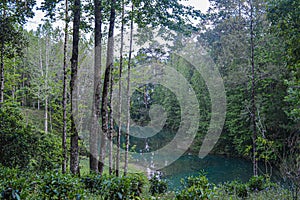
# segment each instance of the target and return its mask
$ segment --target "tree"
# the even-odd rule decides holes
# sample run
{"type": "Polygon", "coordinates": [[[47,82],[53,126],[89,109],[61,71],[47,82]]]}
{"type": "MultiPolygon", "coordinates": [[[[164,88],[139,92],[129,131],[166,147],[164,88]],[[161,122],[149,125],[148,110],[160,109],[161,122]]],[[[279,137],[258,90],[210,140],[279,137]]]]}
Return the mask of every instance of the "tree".
{"type": "Polygon", "coordinates": [[[62,103],[63,107],[63,123],[62,142],[62,155],[63,159],[62,166],[62,173],[66,173],[67,165],[67,70],[68,66],[67,61],[67,55],[68,35],[68,27],[69,23],[68,8],[68,0],[65,0],[65,19],[64,38],[64,44],[63,55],[64,53],[63,60],[63,99],[62,103]]]}
{"type": "Polygon", "coordinates": [[[79,138],[78,131],[75,124],[74,110],[75,101],[74,97],[76,93],[77,92],[75,83],[77,79],[78,61],[78,54],[79,32],[80,24],[81,6],[81,2],[80,0],[76,0],[74,1],[73,12],[74,16],[73,21],[73,45],[72,49],[71,66],[71,70],[70,91],[71,95],[70,99],[71,103],[71,140],[70,165],[70,169],[73,174],[78,174],[80,173],[79,168],[79,149],[78,142],[79,138]]]}
{"type": "MultiPolygon", "coordinates": [[[[287,104],[284,100],[285,92],[284,80],[288,75],[288,71],[284,66],[284,60],[281,59],[284,54],[282,42],[270,28],[270,21],[266,18],[267,12],[267,5],[266,1],[260,0],[247,1],[243,0],[233,1],[226,1],[216,0],[211,2],[212,7],[208,16],[208,20],[212,22],[212,26],[207,29],[201,34],[203,42],[210,51],[210,55],[218,66],[221,73],[224,79],[227,90],[227,103],[228,109],[225,126],[219,143],[218,144],[216,151],[226,151],[230,154],[234,152],[241,156],[246,156],[254,161],[261,159],[263,154],[268,152],[256,151],[254,146],[255,142],[255,132],[258,137],[273,144],[274,149],[281,148],[282,144],[280,141],[285,140],[289,124],[290,123],[284,111],[287,104]],[[253,158],[255,153],[256,159],[253,158]]],[[[261,146],[260,143],[255,146],[261,146]]],[[[274,156],[272,160],[274,163],[274,156]]]]}
{"type": "Polygon", "coordinates": [[[283,45],[284,53],[282,57],[284,64],[289,75],[284,77],[285,86],[287,86],[284,100],[287,105],[284,109],[290,120],[286,137],[282,142],[282,148],[277,151],[280,163],[280,168],[283,176],[288,178],[294,191],[294,199],[297,199],[300,187],[300,173],[299,169],[300,163],[300,159],[299,154],[300,150],[299,141],[299,130],[300,108],[300,91],[299,87],[300,83],[300,51],[299,47],[300,39],[300,26],[299,28],[300,18],[299,14],[300,10],[300,2],[295,0],[282,0],[278,1],[268,0],[269,4],[267,17],[271,22],[271,31],[273,31],[280,40],[283,45]]]}
{"type": "Polygon", "coordinates": [[[122,81],[123,61],[123,57],[124,37],[124,32],[125,18],[124,20],[125,14],[125,5],[124,0],[122,0],[121,5],[122,3],[121,14],[121,31],[120,50],[120,55],[119,60],[120,58],[119,69],[119,76],[118,95],[118,104],[119,108],[118,113],[118,124],[117,141],[116,160],[116,176],[119,176],[120,164],[120,146],[121,142],[122,126],[122,116],[121,118],[122,110],[122,81]]]}
{"type": "Polygon", "coordinates": [[[1,33],[0,34],[0,43],[1,41],[0,48],[1,48],[0,57],[0,107],[4,100],[4,81],[5,77],[4,72],[5,65],[4,60],[5,56],[11,57],[11,55],[14,55],[13,51],[16,51],[17,55],[21,53],[21,49],[24,48],[24,39],[22,36],[22,32],[19,31],[23,29],[18,28],[23,25],[27,21],[27,17],[33,17],[34,13],[33,13],[32,9],[35,4],[35,0],[30,0],[25,2],[19,1],[5,0],[0,3],[1,12],[0,21],[1,28],[0,29],[1,33]]]}
{"type": "Polygon", "coordinates": [[[94,91],[92,117],[92,127],[90,135],[90,170],[96,172],[98,172],[98,136],[100,128],[99,125],[100,114],[101,110],[100,111],[101,93],[101,64],[102,52],[101,54],[102,49],[101,44],[102,46],[102,35],[101,30],[102,32],[101,25],[102,27],[101,4],[102,0],[95,0],[94,3],[94,10],[95,26],[94,30],[95,34],[94,39],[95,44],[94,45],[94,91]]]}
{"type": "Polygon", "coordinates": [[[283,41],[285,52],[285,64],[286,64],[290,74],[286,81],[285,81],[288,86],[288,93],[286,97],[286,101],[291,104],[290,105],[287,110],[287,112],[292,119],[296,122],[300,120],[300,105],[299,101],[300,95],[299,83],[300,77],[300,54],[299,39],[300,35],[299,33],[300,29],[299,27],[300,19],[299,14],[300,8],[299,1],[293,0],[285,0],[275,1],[269,0],[270,5],[268,11],[268,17],[272,24],[272,31],[283,41]]]}
{"type": "Polygon", "coordinates": [[[128,66],[127,73],[128,71],[127,78],[127,118],[126,138],[125,147],[125,158],[124,173],[124,177],[127,173],[128,169],[128,158],[129,148],[130,140],[129,142],[130,126],[130,100],[131,102],[130,95],[130,84],[131,66],[132,51],[133,39],[133,25],[134,9],[134,5],[132,2],[131,10],[131,14],[130,34],[130,40],[129,53],[128,62],[128,66]]]}
{"type": "Polygon", "coordinates": [[[107,48],[106,65],[104,79],[103,85],[102,100],[102,106],[101,110],[102,120],[102,132],[100,148],[99,165],[99,171],[101,175],[103,172],[104,162],[106,153],[106,149],[107,139],[109,132],[109,126],[108,105],[108,98],[109,84],[111,69],[113,66],[114,60],[113,62],[114,54],[114,34],[115,18],[116,12],[115,8],[116,4],[116,0],[111,0],[110,3],[110,11],[109,26],[108,37],[107,48]]]}

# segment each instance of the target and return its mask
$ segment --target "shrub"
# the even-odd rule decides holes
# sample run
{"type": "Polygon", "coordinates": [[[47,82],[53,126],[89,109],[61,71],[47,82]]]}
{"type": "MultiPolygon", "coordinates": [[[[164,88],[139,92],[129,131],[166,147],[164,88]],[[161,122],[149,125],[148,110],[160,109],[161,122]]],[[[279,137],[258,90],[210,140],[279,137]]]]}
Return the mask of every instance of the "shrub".
{"type": "Polygon", "coordinates": [[[208,181],[208,180],[205,175],[201,174],[197,177],[188,177],[187,182],[184,182],[184,180],[182,180],[182,184],[185,185],[185,189],[176,194],[176,199],[178,200],[182,200],[191,199],[198,200],[211,199],[214,194],[214,185],[210,184],[208,181]]]}
{"type": "Polygon", "coordinates": [[[54,135],[50,134],[46,134],[41,131],[39,131],[29,123],[26,122],[23,118],[21,111],[18,106],[13,104],[6,103],[1,106],[0,111],[0,122],[0,164],[7,167],[14,168],[18,167],[24,169],[30,167],[35,170],[53,169],[55,165],[60,157],[59,140],[54,135]]]}
{"type": "Polygon", "coordinates": [[[117,200],[122,199],[138,199],[141,195],[143,187],[146,183],[147,179],[144,174],[128,174],[127,176],[117,177],[113,175],[105,175],[101,176],[96,174],[91,174],[93,175],[88,175],[82,178],[82,182],[84,183],[86,189],[88,189],[91,193],[95,194],[99,194],[103,199],[117,200]]]}
{"type": "Polygon", "coordinates": [[[82,176],[81,182],[84,184],[85,188],[89,190],[89,192],[93,193],[94,194],[100,194],[102,190],[103,182],[104,178],[98,174],[90,174],[83,177],[82,176]]]}
{"type": "Polygon", "coordinates": [[[23,172],[18,169],[11,169],[6,167],[0,166],[0,193],[2,198],[5,199],[17,199],[19,198],[24,199],[34,192],[36,189],[36,184],[35,186],[37,176],[36,175],[23,172]]]}
{"type": "Polygon", "coordinates": [[[0,163],[4,166],[10,167],[14,167],[18,166],[22,168],[26,167],[29,163],[30,159],[34,153],[34,145],[37,141],[37,139],[32,133],[32,127],[24,122],[20,111],[18,107],[14,105],[3,104],[0,110],[0,156],[0,163]]]}
{"type": "Polygon", "coordinates": [[[250,196],[248,195],[254,192],[258,192],[267,189],[278,187],[277,184],[271,182],[269,178],[265,178],[264,176],[252,176],[247,183],[242,183],[238,181],[234,181],[226,183],[222,186],[225,188],[226,193],[230,194],[231,195],[236,195],[243,198],[250,196]]]}
{"type": "Polygon", "coordinates": [[[80,181],[80,179],[69,174],[53,173],[48,172],[44,174],[39,183],[40,187],[39,192],[39,196],[43,199],[81,199],[83,198],[85,193],[83,184],[80,181]]]}
{"type": "Polygon", "coordinates": [[[251,191],[260,191],[264,189],[265,189],[265,178],[262,176],[254,176],[250,178],[248,182],[248,186],[251,191]]]}
{"type": "Polygon", "coordinates": [[[242,183],[238,181],[231,181],[233,182],[228,182],[224,184],[224,186],[226,193],[233,195],[238,195],[236,196],[240,197],[244,198],[248,196],[248,189],[247,184],[242,183]]]}
{"type": "Polygon", "coordinates": [[[161,179],[161,178],[158,174],[154,174],[150,179],[149,182],[150,180],[150,188],[149,190],[152,195],[165,193],[167,190],[167,183],[166,181],[161,179]]]}

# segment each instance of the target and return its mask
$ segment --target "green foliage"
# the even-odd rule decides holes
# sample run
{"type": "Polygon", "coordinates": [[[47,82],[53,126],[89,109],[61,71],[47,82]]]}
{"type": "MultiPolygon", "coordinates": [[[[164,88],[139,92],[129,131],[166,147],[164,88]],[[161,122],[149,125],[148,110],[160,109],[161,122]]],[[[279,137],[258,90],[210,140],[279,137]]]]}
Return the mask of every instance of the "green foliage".
{"type": "Polygon", "coordinates": [[[103,180],[104,182],[103,176],[102,176],[98,174],[89,174],[89,175],[82,177],[82,179],[81,180],[87,190],[89,190],[89,192],[97,194],[100,194],[103,188],[103,180]]]}
{"type": "Polygon", "coordinates": [[[253,176],[253,178],[252,176],[248,182],[249,189],[252,191],[260,191],[264,189],[265,187],[264,183],[265,179],[263,176],[253,176]]]}
{"type": "Polygon", "coordinates": [[[24,199],[34,192],[36,188],[35,181],[37,177],[33,174],[30,174],[17,169],[11,169],[0,165],[0,193],[2,198],[5,199],[18,199],[18,197],[22,199],[24,199]]]}
{"type": "Polygon", "coordinates": [[[127,176],[117,177],[113,175],[107,175],[105,174],[102,176],[96,174],[92,174],[82,178],[82,182],[84,183],[86,189],[87,189],[92,193],[96,194],[100,196],[104,199],[118,200],[121,199],[140,199],[142,192],[144,187],[147,182],[147,178],[142,174],[128,174],[127,176]]]}
{"type": "Polygon", "coordinates": [[[210,184],[208,181],[208,180],[204,174],[200,173],[201,174],[197,177],[188,177],[187,182],[184,182],[182,179],[182,183],[185,187],[186,188],[176,194],[176,199],[181,200],[191,199],[198,200],[210,199],[214,194],[214,185],[210,184]]]}
{"type": "Polygon", "coordinates": [[[4,167],[0,167],[0,193],[2,193],[2,199],[18,199],[18,195],[20,199],[81,199],[85,196],[85,192],[83,188],[83,185],[80,181],[80,179],[69,174],[63,174],[56,172],[48,172],[44,174],[38,174],[25,172],[18,169],[11,169],[4,167]]]}
{"type": "Polygon", "coordinates": [[[235,194],[239,197],[243,197],[243,198],[248,196],[248,189],[246,184],[243,184],[237,181],[233,181],[225,184],[226,192],[228,193],[235,194]]]}
{"type": "Polygon", "coordinates": [[[50,134],[46,134],[38,130],[24,120],[22,113],[20,109],[17,105],[6,102],[0,109],[0,117],[1,121],[0,128],[0,152],[1,156],[0,159],[0,163],[4,166],[14,168],[18,167],[21,168],[28,168],[36,170],[42,170],[53,169],[59,161],[60,150],[59,147],[59,141],[54,135],[50,134]]]}
{"type": "Polygon", "coordinates": [[[4,104],[0,109],[0,117],[1,121],[0,128],[0,155],[1,153],[0,162],[1,164],[8,167],[19,167],[23,168],[27,166],[30,162],[30,158],[34,156],[35,152],[35,145],[38,141],[38,139],[33,133],[33,127],[32,127],[24,122],[20,110],[16,105],[10,104],[4,104]]]}
{"type": "Polygon", "coordinates": [[[161,194],[167,192],[167,184],[166,180],[161,179],[158,174],[154,174],[150,179],[149,181],[150,183],[150,188],[149,190],[152,195],[159,194],[161,194]]]}
{"type": "Polygon", "coordinates": [[[40,197],[44,199],[83,199],[84,195],[84,192],[83,185],[80,181],[80,179],[69,174],[54,173],[48,172],[42,176],[40,181],[39,184],[40,189],[39,194],[40,197]]]}
{"type": "Polygon", "coordinates": [[[271,182],[270,179],[263,176],[252,176],[247,183],[242,183],[238,181],[234,181],[226,183],[223,185],[225,192],[231,195],[236,195],[239,197],[244,198],[249,196],[249,194],[256,193],[265,190],[269,190],[269,189],[277,187],[277,185],[271,182]]]}

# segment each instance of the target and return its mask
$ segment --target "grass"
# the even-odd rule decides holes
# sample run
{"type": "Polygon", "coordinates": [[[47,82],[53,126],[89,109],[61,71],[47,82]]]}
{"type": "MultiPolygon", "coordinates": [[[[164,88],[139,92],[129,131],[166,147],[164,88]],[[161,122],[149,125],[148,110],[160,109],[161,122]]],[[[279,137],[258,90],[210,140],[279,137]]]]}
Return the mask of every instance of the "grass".
{"type": "MultiPolygon", "coordinates": [[[[88,175],[90,173],[89,166],[89,158],[85,157],[82,156],[80,159],[80,171],[81,175],[88,175]]],[[[147,176],[146,172],[143,169],[142,171],[142,167],[134,164],[129,163],[128,166],[128,172],[131,173],[143,173],[147,176]]],[[[108,174],[109,173],[109,169],[107,165],[105,165],[104,168],[104,173],[108,174]]],[[[123,171],[124,163],[121,163],[121,171],[123,171]]]]}

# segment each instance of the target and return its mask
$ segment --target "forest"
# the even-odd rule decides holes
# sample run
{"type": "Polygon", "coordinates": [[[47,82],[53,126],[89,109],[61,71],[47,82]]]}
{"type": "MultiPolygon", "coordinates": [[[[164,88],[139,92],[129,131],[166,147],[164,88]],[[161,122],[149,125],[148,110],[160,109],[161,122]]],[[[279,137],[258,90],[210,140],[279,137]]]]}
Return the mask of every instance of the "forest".
{"type": "MultiPolygon", "coordinates": [[[[209,8],[205,13],[183,0],[0,0],[0,199],[176,199],[180,200],[199,199],[300,199],[300,0],[209,0],[209,8]],[[39,9],[45,16],[37,27],[29,30],[28,25],[39,9]]],[[[204,1],[198,0],[196,4],[201,5],[204,1]]]]}

